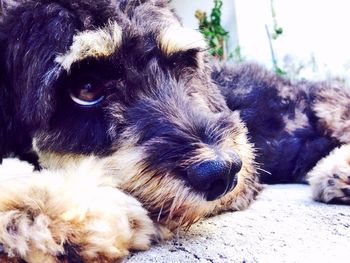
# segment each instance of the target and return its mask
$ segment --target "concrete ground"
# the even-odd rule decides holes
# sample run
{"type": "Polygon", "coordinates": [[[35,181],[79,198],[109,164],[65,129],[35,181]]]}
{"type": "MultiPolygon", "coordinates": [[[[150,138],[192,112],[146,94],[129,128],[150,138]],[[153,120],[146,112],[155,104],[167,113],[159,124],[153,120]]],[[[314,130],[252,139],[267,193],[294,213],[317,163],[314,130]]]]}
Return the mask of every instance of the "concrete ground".
{"type": "Polygon", "coordinates": [[[273,262],[350,262],[350,206],[334,205],[327,205],[311,201],[308,185],[274,185],[266,188],[259,198],[248,210],[234,213],[228,213],[208,219],[195,225],[186,233],[179,233],[178,237],[164,244],[154,246],[150,251],[133,254],[126,263],[167,262],[178,263],[193,262],[237,262],[241,263],[256,262],[268,263],[273,262]]]}
{"type": "MultiPolygon", "coordinates": [[[[181,232],[172,240],[162,244],[153,246],[149,251],[132,254],[126,262],[131,263],[150,263],[155,262],[159,263],[212,262],[237,262],[241,263],[260,262],[264,263],[277,262],[350,262],[350,206],[334,205],[327,205],[315,202],[310,199],[309,187],[305,185],[276,185],[267,186],[256,202],[247,210],[233,213],[228,213],[208,219],[193,226],[187,233],[181,232]]],[[[26,164],[6,160],[3,166],[0,166],[0,176],[12,172],[16,174],[31,170],[26,164]]]]}

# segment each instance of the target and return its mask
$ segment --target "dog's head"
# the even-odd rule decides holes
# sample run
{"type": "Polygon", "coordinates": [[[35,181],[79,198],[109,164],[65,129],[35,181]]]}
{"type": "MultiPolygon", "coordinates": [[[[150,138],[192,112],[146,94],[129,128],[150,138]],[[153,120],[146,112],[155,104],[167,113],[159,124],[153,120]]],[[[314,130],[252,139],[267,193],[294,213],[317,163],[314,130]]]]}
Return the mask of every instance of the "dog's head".
{"type": "Polygon", "coordinates": [[[210,68],[205,56],[206,45],[200,33],[183,27],[164,1],[121,1],[117,4],[112,4],[108,1],[28,1],[9,9],[2,18],[1,33],[6,36],[3,54],[6,67],[6,88],[11,95],[14,120],[19,123],[30,136],[45,168],[59,168],[92,155],[102,162],[105,172],[118,179],[118,186],[139,199],[148,209],[153,217],[164,222],[170,219],[177,224],[190,223],[209,212],[225,200],[224,195],[231,191],[238,200],[231,200],[232,208],[240,208],[248,190],[255,183],[255,171],[253,165],[253,151],[246,137],[246,130],[237,113],[228,109],[222,96],[210,77],[210,68]]]}

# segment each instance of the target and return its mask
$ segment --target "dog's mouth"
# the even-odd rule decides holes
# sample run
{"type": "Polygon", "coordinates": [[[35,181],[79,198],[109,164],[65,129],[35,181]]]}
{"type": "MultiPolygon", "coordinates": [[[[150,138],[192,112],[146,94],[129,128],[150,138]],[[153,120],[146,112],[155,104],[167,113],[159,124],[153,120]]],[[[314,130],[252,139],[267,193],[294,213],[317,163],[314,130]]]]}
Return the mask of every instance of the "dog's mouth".
{"type": "MultiPolygon", "coordinates": [[[[220,199],[232,190],[238,184],[238,175],[234,176],[228,183],[214,182],[211,186],[211,190],[204,191],[197,189],[186,179],[177,172],[169,173],[137,168],[133,171],[143,171],[139,173],[135,173],[121,184],[120,188],[134,197],[149,211],[149,215],[153,221],[165,225],[173,230],[180,227],[188,227],[213,211],[213,209],[217,204],[216,200],[220,199]]],[[[115,175],[117,178],[121,175],[115,175]]]]}
{"type": "Polygon", "coordinates": [[[135,176],[135,180],[128,181],[122,184],[121,188],[139,200],[145,208],[149,211],[149,215],[153,221],[162,224],[164,224],[173,229],[180,227],[190,226],[208,213],[213,205],[212,202],[208,202],[205,194],[195,190],[187,184],[183,180],[175,179],[174,176],[168,174],[164,175],[154,175],[145,174],[135,176]]]}

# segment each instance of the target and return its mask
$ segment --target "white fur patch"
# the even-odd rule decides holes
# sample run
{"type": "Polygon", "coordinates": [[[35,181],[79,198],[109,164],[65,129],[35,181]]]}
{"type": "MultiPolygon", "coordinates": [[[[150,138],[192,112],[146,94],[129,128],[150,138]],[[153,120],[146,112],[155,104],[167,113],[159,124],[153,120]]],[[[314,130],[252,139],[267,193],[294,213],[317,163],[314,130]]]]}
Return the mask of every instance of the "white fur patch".
{"type": "Polygon", "coordinates": [[[70,48],[67,53],[58,56],[55,60],[58,63],[66,70],[69,71],[72,64],[78,61],[80,61],[88,57],[106,57],[110,55],[121,45],[122,39],[122,30],[120,26],[115,22],[111,22],[104,28],[93,30],[84,31],[79,33],[73,38],[73,42],[70,48]]]}
{"type": "Polygon", "coordinates": [[[160,35],[159,42],[161,50],[167,55],[171,55],[177,52],[184,51],[192,49],[207,49],[207,44],[203,36],[200,32],[187,28],[179,26],[170,26],[161,32],[160,35]]]}

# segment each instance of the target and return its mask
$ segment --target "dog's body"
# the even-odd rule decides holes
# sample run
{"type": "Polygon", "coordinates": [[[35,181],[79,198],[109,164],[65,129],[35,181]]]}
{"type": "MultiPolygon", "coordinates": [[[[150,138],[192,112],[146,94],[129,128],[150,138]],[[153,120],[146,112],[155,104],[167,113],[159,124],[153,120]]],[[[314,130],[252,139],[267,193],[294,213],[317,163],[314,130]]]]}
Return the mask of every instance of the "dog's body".
{"type": "Polygon", "coordinates": [[[349,90],[345,87],[319,82],[294,82],[278,76],[256,65],[248,65],[233,66],[228,65],[220,67],[213,71],[213,78],[224,95],[229,108],[234,111],[238,110],[242,119],[247,126],[250,140],[257,150],[257,161],[267,173],[262,173],[260,178],[265,183],[277,183],[306,182],[306,174],[315,166],[318,161],[329,154],[331,150],[350,140],[349,132],[344,126],[349,127],[347,117],[349,101],[349,90]],[[327,117],[333,119],[331,120],[339,125],[331,125],[327,117]]]}
{"type": "Polygon", "coordinates": [[[256,160],[261,166],[260,180],[265,183],[305,183],[309,181],[314,199],[322,202],[349,203],[350,167],[349,143],[350,89],[333,83],[321,82],[298,81],[294,82],[274,74],[256,65],[249,64],[232,67],[232,65],[222,65],[213,69],[213,79],[217,84],[225,98],[229,108],[234,111],[238,110],[249,131],[249,139],[254,145],[256,149],[256,160]]]}
{"type": "Polygon", "coordinates": [[[2,158],[11,154],[35,161],[32,151],[40,156],[40,165],[50,170],[2,181],[0,185],[0,240],[7,254],[4,258],[18,257],[30,262],[55,262],[60,259],[95,261],[109,261],[123,258],[130,249],[147,249],[151,240],[167,238],[172,230],[182,226],[186,227],[205,216],[229,210],[245,209],[261,189],[257,178],[260,170],[263,182],[301,182],[306,180],[307,173],[316,165],[311,173],[315,199],[327,202],[334,200],[349,203],[349,188],[347,146],[337,147],[349,143],[349,120],[350,90],[319,83],[294,83],[274,75],[255,65],[217,65],[207,59],[205,53],[206,45],[199,33],[182,27],[176,16],[163,0],[136,1],[36,0],[32,1],[13,1],[9,7],[5,3],[0,25],[1,86],[0,97],[0,151],[2,158]],[[338,167],[336,160],[338,155],[344,159],[338,167]],[[334,149],[334,153],[316,163],[334,149]]]}

